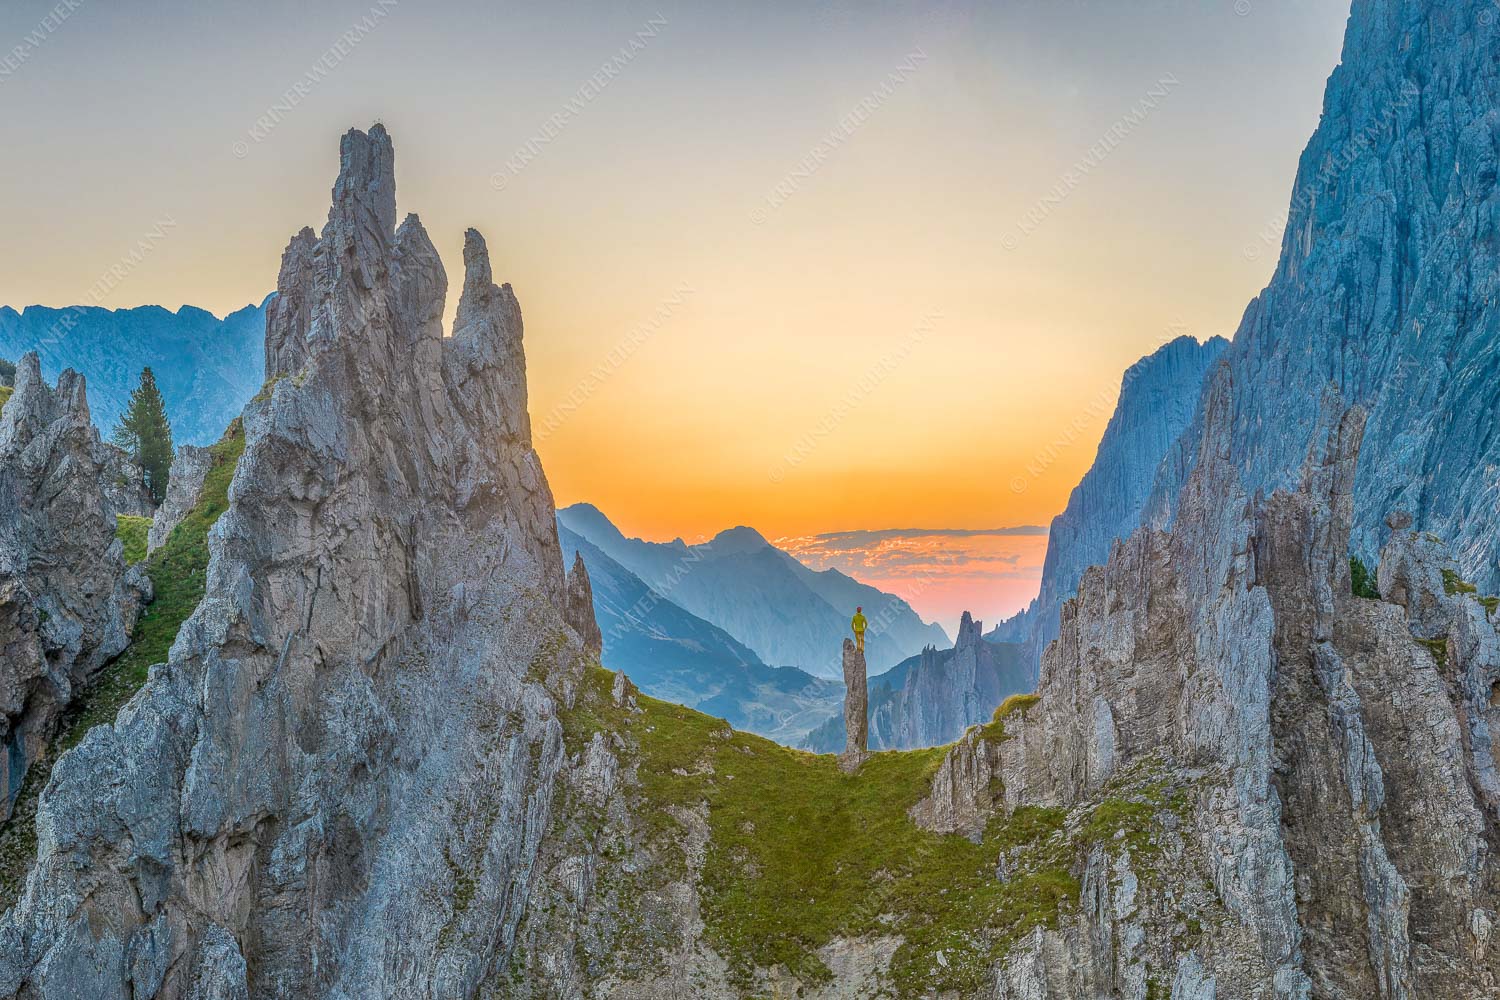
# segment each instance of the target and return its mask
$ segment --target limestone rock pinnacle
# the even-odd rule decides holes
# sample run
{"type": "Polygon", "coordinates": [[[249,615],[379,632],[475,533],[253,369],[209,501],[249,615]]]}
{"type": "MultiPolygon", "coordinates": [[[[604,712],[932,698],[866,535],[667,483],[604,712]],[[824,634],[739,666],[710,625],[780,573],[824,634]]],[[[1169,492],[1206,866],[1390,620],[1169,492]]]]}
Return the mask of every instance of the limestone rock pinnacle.
{"type": "Polygon", "coordinates": [[[843,674],[846,686],[845,708],[846,746],[842,756],[846,766],[857,766],[867,753],[868,719],[868,694],[866,680],[866,661],[863,651],[859,650],[851,639],[845,638],[843,642],[842,657],[843,674]]]}
{"type": "MultiPolygon", "coordinates": [[[[391,140],[380,127],[344,136],[332,207],[321,236],[304,229],[288,245],[266,327],[267,386],[243,412],[244,443],[222,513],[209,535],[204,596],[128,708],[59,758],[37,805],[37,854],[16,905],[0,916],[0,995],[135,998],[236,997],[479,996],[492,967],[507,965],[566,758],[558,707],[579,685],[587,662],[564,617],[565,576],[550,490],[528,432],[519,310],[509,290],[492,286],[482,241],[471,236],[460,328],[442,337],[446,276],[417,218],[397,229],[391,140]]],[[[50,505],[49,523],[23,527],[22,538],[59,540],[49,564],[72,569],[71,592],[108,594],[123,567],[92,462],[40,463],[39,433],[77,439],[70,456],[95,447],[78,377],[66,374],[55,391],[43,390],[31,358],[0,421],[0,616],[9,568],[11,474],[69,494],[92,488],[94,503],[50,505]],[[80,578],[106,564],[117,568],[96,587],[80,578]]],[[[22,604],[23,619],[0,635],[35,634],[38,615],[22,604]]],[[[65,640],[62,606],[54,602],[46,628],[65,640]]],[[[7,686],[0,676],[0,742],[4,742],[7,686]]]]}
{"type": "Polygon", "coordinates": [[[586,654],[596,658],[602,653],[603,641],[594,611],[592,589],[588,571],[581,553],[576,553],[574,564],[567,577],[564,607],[564,619],[583,641],[586,654]]]}
{"type": "Polygon", "coordinates": [[[27,353],[17,367],[15,392],[0,418],[0,824],[8,817],[27,771],[54,734],[59,718],[79,688],[126,645],[148,586],[141,574],[128,574],[115,535],[114,506],[104,491],[118,460],[91,423],[83,376],[64,370],[53,389],[42,378],[37,354],[27,353]]]}

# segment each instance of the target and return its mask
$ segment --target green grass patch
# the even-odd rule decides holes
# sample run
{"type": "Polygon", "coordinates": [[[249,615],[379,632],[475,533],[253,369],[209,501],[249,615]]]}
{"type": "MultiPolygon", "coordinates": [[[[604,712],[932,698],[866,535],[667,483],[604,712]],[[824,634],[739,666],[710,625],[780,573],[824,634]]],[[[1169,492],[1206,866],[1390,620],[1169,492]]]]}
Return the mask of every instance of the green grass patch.
{"type": "Polygon", "coordinates": [[[261,389],[256,395],[252,397],[251,402],[263,402],[267,401],[272,397],[276,384],[287,376],[284,374],[278,374],[273,376],[264,383],[261,389]]]}
{"type": "Polygon", "coordinates": [[[980,726],[979,736],[983,739],[995,743],[1002,742],[1008,738],[1004,725],[1005,721],[1017,712],[1024,713],[1040,701],[1040,696],[1035,694],[1019,694],[1008,697],[994,712],[991,721],[980,726]]]}
{"type": "Polygon", "coordinates": [[[1452,596],[1464,594],[1477,594],[1476,586],[1464,580],[1453,569],[1445,568],[1441,570],[1444,590],[1447,595],[1452,596]]]}
{"type": "Polygon", "coordinates": [[[3,413],[4,405],[8,403],[12,396],[14,391],[12,387],[0,385],[0,413],[3,413]]]}
{"type": "Polygon", "coordinates": [[[128,645],[70,705],[62,720],[60,734],[47,755],[34,764],[26,778],[12,818],[0,832],[0,911],[15,900],[35,852],[35,811],[41,788],[46,785],[52,763],[65,751],[77,745],[93,726],[112,721],[120,708],[144,684],[151,666],[164,661],[181,625],[202,600],[208,561],[207,532],[228,507],[227,492],[245,443],[241,422],[236,419],[212,450],[213,462],[197,505],[174,530],[164,545],[145,559],[154,590],[154,601],[144,610],[128,645]]]}
{"type": "Polygon", "coordinates": [[[1123,842],[1137,860],[1150,857],[1157,850],[1151,835],[1152,821],[1163,804],[1150,798],[1109,798],[1096,805],[1078,832],[1081,839],[1089,843],[1108,843],[1123,842]]]}
{"type": "Polygon", "coordinates": [[[1062,833],[1065,817],[1061,810],[1025,809],[993,821],[978,845],[960,835],[940,835],[920,830],[906,812],[929,793],[931,779],[950,747],[874,754],[855,774],[845,774],[832,755],[813,755],[732,730],[724,721],[675,705],[640,696],[638,715],[615,708],[608,694],[614,675],[595,668],[564,724],[570,749],[582,748],[596,727],[621,731],[633,746],[639,785],[634,814],[655,844],[680,842],[682,831],[672,811],[706,806],[710,838],[699,884],[707,942],[731,963],[737,986],[750,988],[755,970],[782,966],[807,984],[828,982],[832,974],[815,955],[818,949],[840,936],[898,935],[905,940],[892,961],[891,974],[898,995],[921,995],[934,989],[972,993],[984,983],[990,967],[1012,943],[1038,925],[1052,926],[1080,892],[1071,868],[1075,848],[1062,833]],[[995,878],[996,861],[1002,851],[1014,851],[1013,876],[1007,883],[995,878]]]}
{"type": "Polygon", "coordinates": [[[1349,560],[1351,575],[1351,590],[1354,596],[1369,599],[1379,600],[1380,596],[1376,584],[1376,575],[1366,567],[1364,563],[1357,557],[1351,556],[1349,560]]]}
{"type": "Polygon", "coordinates": [[[1445,595],[1454,596],[1467,596],[1473,599],[1483,607],[1487,615],[1493,615],[1497,607],[1500,607],[1500,597],[1491,595],[1487,596],[1479,595],[1476,586],[1461,578],[1455,570],[1445,568],[1441,571],[1445,595]]]}
{"type": "Polygon", "coordinates": [[[1447,663],[1447,642],[1445,638],[1435,639],[1416,639],[1418,643],[1429,650],[1440,669],[1445,667],[1447,663]]]}
{"type": "Polygon", "coordinates": [[[1001,722],[1017,712],[1025,712],[1041,700],[1041,696],[1035,693],[1010,695],[995,711],[992,718],[992,722],[1001,722]]]}
{"type": "Polygon", "coordinates": [[[149,531],[152,524],[152,518],[120,514],[116,516],[117,524],[116,536],[123,542],[123,555],[127,565],[132,566],[146,557],[149,531]]]}
{"type": "Polygon", "coordinates": [[[244,447],[243,429],[237,419],[219,442],[211,448],[212,462],[198,503],[173,530],[163,546],[147,558],[146,567],[154,588],[154,599],[141,616],[129,647],[104,670],[85,697],[74,703],[80,706],[64,739],[64,751],[77,744],[92,726],[110,721],[146,679],[150,666],[165,661],[180,627],[203,598],[209,554],[207,540],[208,531],[228,507],[227,492],[244,447]]]}

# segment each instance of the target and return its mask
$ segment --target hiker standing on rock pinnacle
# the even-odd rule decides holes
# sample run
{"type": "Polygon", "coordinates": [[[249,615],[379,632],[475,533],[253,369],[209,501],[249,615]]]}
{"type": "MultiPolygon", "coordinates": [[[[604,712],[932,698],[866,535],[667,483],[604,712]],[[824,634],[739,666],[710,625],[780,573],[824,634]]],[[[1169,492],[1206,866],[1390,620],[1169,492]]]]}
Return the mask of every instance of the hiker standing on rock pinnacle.
{"type": "Polygon", "coordinates": [[[865,617],[862,613],[862,607],[857,607],[854,615],[851,621],[851,626],[854,633],[858,650],[862,652],[864,649],[864,644],[867,621],[865,617]]]}

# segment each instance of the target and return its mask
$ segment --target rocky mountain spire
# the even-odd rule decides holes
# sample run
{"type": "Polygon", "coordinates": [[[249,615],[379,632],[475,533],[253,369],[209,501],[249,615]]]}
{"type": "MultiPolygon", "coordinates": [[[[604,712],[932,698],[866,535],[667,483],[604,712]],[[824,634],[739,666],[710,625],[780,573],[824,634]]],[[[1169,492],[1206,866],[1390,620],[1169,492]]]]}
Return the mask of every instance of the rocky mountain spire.
{"type": "Polygon", "coordinates": [[[396,206],[395,169],[393,144],[383,125],[376,124],[367,133],[353,129],[346,133],[340,144],[340,173],[333,189],[333,204],[323,234],[325,239],[337,235],[344,243],[344,250],[362,262],[379,259],[395,232],[396,206]]]}
{"type": "MultiPolygon", "coordinates": [[[[565,582],[549,488],[528,434],[519,310],[509,289],[494,287],[482,239],[470,234],[460,328],[448,339],[440,328],[447,279],[421,223],[413,215],[395,231],[394,159],[389,138],[381,127],[344,136],[332,207],[321,237],[305,229],[289,242],[266,326],[268,385],[243,413],[245,444],[224,511],[211,533],[205,597],[129,709],[60,759],[38,808],[38,857],[20,903],[0,920],[0,992],[115,1000],[196,996],[474,996],[491,968],[504,967],[564,757],[556,715],[581,676],[585,655],[563,620],[565,582]],[[90,899],[110,899],[108,922],[98,924],[90,899]]],[[[32,419],[12,402],[5,425],[32,419]]]]}
{"type": "Polygon", "coordinates": [[[585,652],[595,658],[599,657],[603,648],[603,638],[594,612],[592,588],[588,571],[580,551],[575,556],[574,564],[568,575],[564,611],[564,619],[583,641],[585,652]]]}
{"type": "Polygon", "coordinates": [[[954,649],[961,649],[972,648],[983,641],[983,623],[974,619],[971,613],[966,610],[962,615],[955,641],[954,649]]]}
{"type": "Polygon", "coordinates": [[[29,767],[54,734],[59,716],[77,689],[124,648],[150,585],[141,571],[127,573],[115,530],[114,513],[104,491],[113,468],[112,450],[101,442],[91,420],[83,377],[65,370],[54,389],[43,381],[37,354],[28,352],[18,364],[15,392],[0,416],[0,823],[8,818],[29,767]]]}
{"type": "Polygon", "coordinates": [[[844,709],[846,742],[841,761],[846,768],[858,767],[868,753],[868,697],[865,655],[850,638],[844,638],[842,649],[842,665],[846,691],[844,709]]]}

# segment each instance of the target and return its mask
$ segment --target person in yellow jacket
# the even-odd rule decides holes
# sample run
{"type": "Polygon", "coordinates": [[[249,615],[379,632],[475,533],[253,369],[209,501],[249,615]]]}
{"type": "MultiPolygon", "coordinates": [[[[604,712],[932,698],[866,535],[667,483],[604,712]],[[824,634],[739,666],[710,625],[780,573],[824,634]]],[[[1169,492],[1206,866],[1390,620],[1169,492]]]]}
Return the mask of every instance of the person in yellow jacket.
{"type": "Polygon", "coordinates": [[[857,607],[856,612],[851,621],[851,626],[855,636],[857,649],[863,653],[864,648],[865,634],[867,626],[867,621],[865,617],[862,613],[862,607],[857,607]]]}

